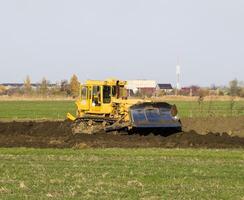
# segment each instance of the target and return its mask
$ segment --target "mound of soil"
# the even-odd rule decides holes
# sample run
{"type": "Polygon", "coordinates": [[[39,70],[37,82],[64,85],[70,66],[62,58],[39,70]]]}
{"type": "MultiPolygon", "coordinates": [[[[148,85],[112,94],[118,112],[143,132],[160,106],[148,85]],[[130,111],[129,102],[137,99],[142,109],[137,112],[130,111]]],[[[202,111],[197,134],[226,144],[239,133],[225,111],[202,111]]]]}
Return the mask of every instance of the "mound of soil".
{"type": "Polygon", "coordinates": [[[182,132],[165,137],[160,135],[156,135],[150,134],[145,136],[138,134],[129,135],[125,132],[121,132],[116,134],[112,133],[104,133],[93,135],[79,134],[73,135],[71,131],[71,123],[67,122],[53,122],[55,121],[35,122],[0,122],[0,147],[18,147],[51,148],[79,148],[92,147],[96,148],[119,147],[125,148],[148,147],[153,147],[176,148],[174,147],[185,148],[189,147],[194,148],[244,148],[244,139],[236,136],[234,138],[226,133],[214,133],[210,132],[204,135],[198,134],[197,132],[193,131],[182,132]]]}
{"type": "Polygon", "coordinates": [[[183,118],[182,121],[183,126],[183,130],[187,132],[191,130],[195,130],[197,133],[202,134],[206,134],[210,132],[224,133],[225,132],[229,134],[230,135],[235,136],[244,137],[244,116],[239,116],[237,117],[215,117],[195,118],[183,118]]]}

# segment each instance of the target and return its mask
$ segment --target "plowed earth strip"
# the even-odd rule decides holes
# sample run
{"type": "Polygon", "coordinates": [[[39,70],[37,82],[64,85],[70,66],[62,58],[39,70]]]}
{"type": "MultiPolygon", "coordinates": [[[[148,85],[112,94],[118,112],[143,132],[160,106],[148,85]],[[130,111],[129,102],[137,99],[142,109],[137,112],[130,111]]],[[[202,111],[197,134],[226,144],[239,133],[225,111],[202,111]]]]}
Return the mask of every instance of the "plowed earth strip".
{"type": "MultiPolygon", "coordinates": [[[[137,134],[129,135],[125,132],[121,132],[116,134],[112,133],[104,133],[93,135],[79,134],[73,135],[71,131],[71,122],[57,122],[53,121],[35,122],[29,121],[31,122],[0,122],[0,147],[22,147],[45,148],[88,148],[86,147],[99,148],[117,147],[126,148],[149,147],[176,148],[189,148],[187,147],[196,148],[244,148],[244,137],[231,136],[223,130],[219,132],[214,132],[203,130],[203,127],[200,127],[201,133],[191,130],[189,126],[184,128],[185,131],[165,137],[161,135],[153,135],[155,134],[143,135],[137,134]]],[[[206,124],[209,128],[209,119],[206,124]]],[[[186,118],[183,123],[187,124],[186,118]]],[[[244,130],[237,130],[241,133],[244,130]]],[[[215,124],[217,120],[213,120],[215,124]]],[[[224,120],[220,120],[221,124],[224,120]]],[[[236,124],[234,129],[236,130],[236,124]]],[[[200,124],[196,122],[195,124],[200,124]]]]}

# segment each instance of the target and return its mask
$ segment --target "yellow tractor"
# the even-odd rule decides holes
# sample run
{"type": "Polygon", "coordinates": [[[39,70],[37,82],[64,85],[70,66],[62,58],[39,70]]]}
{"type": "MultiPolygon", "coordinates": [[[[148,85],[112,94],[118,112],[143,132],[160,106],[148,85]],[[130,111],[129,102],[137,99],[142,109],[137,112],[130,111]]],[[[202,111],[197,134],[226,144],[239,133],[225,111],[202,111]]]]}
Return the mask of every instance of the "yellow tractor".
{"type": "Polygon", "coordinates": [[[74,122],[73,131],[75,133],[85,133],[89,134],[121,130],[126,130],[130,132],[138,131],[147,132],[163,131],[169,129],[177,131],[181,131],[181,123],[177,115],[177,109],[175,105],[171,105],[165,102],[155,102],[150,100],[128,99],[127,96],[126,81],[109,79],[104,81],[94,80],[87,80],[80,88],[80,95],[76,102],[77,110],[77,116],[74,116],[67,112],[67,118],[74,122]]]}

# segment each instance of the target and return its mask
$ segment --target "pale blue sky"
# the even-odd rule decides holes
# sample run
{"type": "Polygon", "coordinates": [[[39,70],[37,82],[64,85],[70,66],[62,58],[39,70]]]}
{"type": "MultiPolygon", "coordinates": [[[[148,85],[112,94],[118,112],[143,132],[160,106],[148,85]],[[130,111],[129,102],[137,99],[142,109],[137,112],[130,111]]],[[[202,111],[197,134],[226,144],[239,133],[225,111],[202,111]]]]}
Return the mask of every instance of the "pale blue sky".
{"type": "Polygon", "coordinates": [[[196,84],[205,86],[214,83],[218,85],[226,84],[232,79],[244,80],[244,0],[134,0],[20,0],[0,0],[0,82],[22,82],[28,73],[34,82],[40,81],[44,76],[53,82],[63,79],[69,79],[72,74],[76,73],[82,81],[86,79],[103,79],[109,77],[116,77],[122,79],[154,79],[160,82],[172,82],[175,86],[175,66],[179,55],[182,68],[182,85],[196,84]]]}

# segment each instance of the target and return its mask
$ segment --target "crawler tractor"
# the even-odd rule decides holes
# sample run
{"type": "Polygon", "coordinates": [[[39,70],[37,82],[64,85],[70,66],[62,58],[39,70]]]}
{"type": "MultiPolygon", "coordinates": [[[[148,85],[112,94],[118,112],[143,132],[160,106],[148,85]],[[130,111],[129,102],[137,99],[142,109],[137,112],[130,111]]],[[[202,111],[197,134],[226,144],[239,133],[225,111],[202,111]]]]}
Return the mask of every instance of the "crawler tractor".
{"type": "Polygon", "coordinates": [[[175,105],[171,105],[165,102],[157,102],[149,100],[127,99],[126,81],[108,79],[104,81],[92,80],[87,80],[80,88],[80,95],[76,102],[77,110],[77,114],[75,117],[69,113],[67,115],[68,119],[74,122],[73,131],[75,133],[83,133],[92,134],[107,131],[105,132],[123,130],[130,132],[138,131],[143,132],[164,132],[164,130],[169,129],[177,131],[181,131],[181,123],[177,116],[177,109],[175,105]]]}

